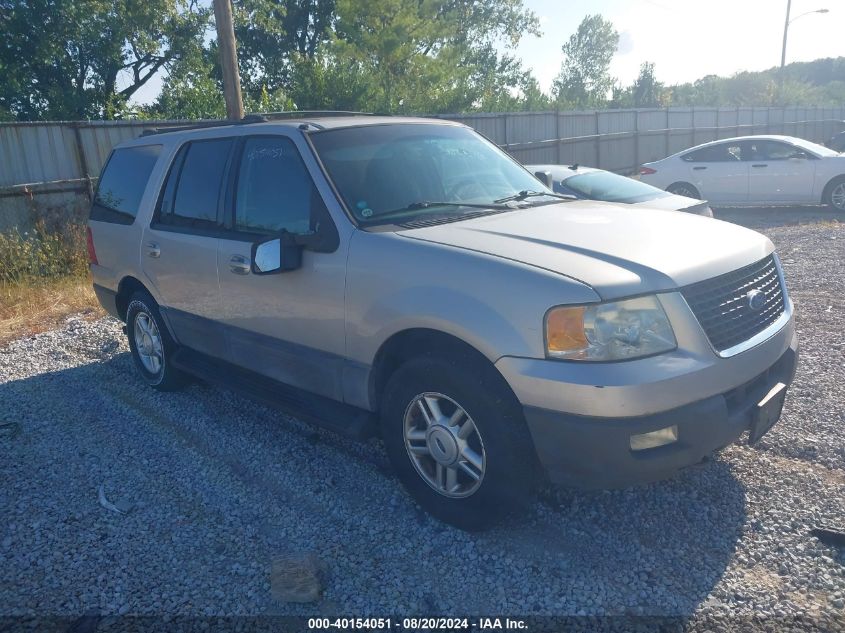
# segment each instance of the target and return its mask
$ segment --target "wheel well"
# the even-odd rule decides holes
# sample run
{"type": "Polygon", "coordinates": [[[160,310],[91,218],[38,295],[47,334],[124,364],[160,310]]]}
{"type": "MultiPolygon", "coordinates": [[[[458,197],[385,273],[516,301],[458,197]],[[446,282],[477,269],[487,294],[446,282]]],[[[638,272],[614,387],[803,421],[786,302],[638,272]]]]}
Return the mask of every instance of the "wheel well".
{"type": "Polygon", "coordinates": [[[419,328],[407,330],[397,333],[384,342],[375,357],[370,382],[370,400],[378,409],[385,386],[393,373],[407,361],[424,356],[434,356],[451,358],[467,364],[481,371],[492,371],[505,389],[513,395],[509,385],[490,360],[475,348],[457,337],[435,330],[419,328]]]}
{"type": "Polygon", "coordinates": [[[143,291],[148,292],[144,284],[134,277],[129,276],[123,278],[119,284],[117,295],[115,300],[116,308],[121,319],[125,321],[129,300],[133,294],[139,291],[143,291]]]}
{"type": "Polygon", "coordinates": [[[821,200],[823,204],[827,204],[827,199],[833,186],[842,181],[845,180],[845,175],[838,175],[833,178],[827,183],[823,189],[821,200]]]}
{"type": "Polygon", "coordinates": [[[666,191],[671,192],[672,188],[677,187],[675,186],[682,185],[688,187],[694,191],[700,196],[700,191],[693,184],[686,181],[676,181],[666,187],[666,191]]]}

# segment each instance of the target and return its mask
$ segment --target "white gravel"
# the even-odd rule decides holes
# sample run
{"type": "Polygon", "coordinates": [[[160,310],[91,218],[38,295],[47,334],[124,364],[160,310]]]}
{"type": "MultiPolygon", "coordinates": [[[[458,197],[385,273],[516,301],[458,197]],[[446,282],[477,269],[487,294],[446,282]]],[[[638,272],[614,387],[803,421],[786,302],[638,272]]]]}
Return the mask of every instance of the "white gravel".
{"type": "Polygon", "coordinates": [[[481,535],[466,534],[435,522],[417,509],[393,479],[379,442],[355,443],[313,428],[226,391],[195,385],[178,394],[160,394],[143,386],[136,378],[120,324],[110,319],[89,322],[72,317],[62,329],[13,342],[0,350],[0,422],[18,423],[0,432],[0,616],[104,614],[183,615],[312,614],[388,616],[486,614],[557,615],[671,615],[702,622],[755,615],[775,622],[802,615],[805,626],[831,630],[845,628],[845,554],[808,534],[817,524],[845,525],[845,225],[830,221],[800,226],[787,224],[764,229],[778,246],[798,313],[802,349],[800,366],[781,421],[755,449],[740,444],[666,482],[614,492],[546,491],[527,513],[481,535]],[[273,556],[314,552],[329,568],[323,599],[315,604],[281,604],[271,598],[269,574],[273,556]],[[124,515],[104,508],[97,499],[100,485],[109,501],[132,509],[124,515]]]}

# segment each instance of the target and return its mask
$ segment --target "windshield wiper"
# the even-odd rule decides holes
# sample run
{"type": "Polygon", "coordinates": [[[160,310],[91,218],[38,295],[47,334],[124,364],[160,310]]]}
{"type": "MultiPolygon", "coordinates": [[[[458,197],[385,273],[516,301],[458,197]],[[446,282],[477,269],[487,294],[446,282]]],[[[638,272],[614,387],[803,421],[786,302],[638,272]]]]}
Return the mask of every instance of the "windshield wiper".
{"type": "Polygon", "coordinates": [[[490,203],[477,203],[459,202],[437,201],[419,201],[411,203],[404,207],[377,214],[377,215],[366,219],[370,221],[377,220],[411,211],[426,209],[434,207],[462,207],[483,209],[496,210],[508,210],[511,208],[501,204],[497,201],[490,203]]]}
{"type": "Polygon", "coordinates": [[[569,200],[577,200],[575,196],[551,192],[547,192],[526,190],[523,190],[512,195],[495,200],[494,202],[498,204],[514,201],[521,201],[531,197],[546,196],[569,200]]]}

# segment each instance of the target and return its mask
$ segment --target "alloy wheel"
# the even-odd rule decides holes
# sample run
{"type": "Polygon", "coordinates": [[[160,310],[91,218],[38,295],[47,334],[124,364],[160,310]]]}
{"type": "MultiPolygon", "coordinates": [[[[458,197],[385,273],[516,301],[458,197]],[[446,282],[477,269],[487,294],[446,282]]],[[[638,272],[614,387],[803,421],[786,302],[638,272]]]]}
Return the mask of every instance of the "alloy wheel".
{"type": "Polygon", "coordinates": [[[831,202],[834,207],[840,210],[845,210],[845,182],[842,182],[835,187],[831,192],[831,202]]]}
{"type": "Polygon", "coordinates": [[[417,472],[429,486],[442,495],[455,498],[468,497],[478,490],[482,483],[487,465],[487,458],[481,436],[473,420],[456,401],[440,393],[429,392],[418,395],[412,399],[405,412],[403,430],[406,450],[417,472]]]}
{"type": "Polygon", "coordinates": [[[144,367],[150,374],[157,375],[161,370],[164,356],[162,338],[154,320],[147,312],[138,312],[135,318],[133,331],[135,345],[140,359],[144,367]]]}

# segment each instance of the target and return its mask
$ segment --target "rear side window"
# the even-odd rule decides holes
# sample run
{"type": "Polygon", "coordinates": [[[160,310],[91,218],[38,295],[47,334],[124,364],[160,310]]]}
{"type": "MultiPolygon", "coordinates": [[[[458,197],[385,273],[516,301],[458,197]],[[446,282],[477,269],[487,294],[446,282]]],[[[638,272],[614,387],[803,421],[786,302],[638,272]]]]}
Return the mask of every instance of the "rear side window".
{"type": "Polygon", "coordinates": [[[734,162],[742,160],[742,148],[740,144],[732,144],[726,143],[706,147],[683,155],[682,159],[689,162],[734,162]]]}
{"type": "Polygon", "coordinates": [[[235,229],[242,232],[273,234],[284,229],[292,233],[302,234],[309,231],[313,203],[322,204],[312,180],[293,142],[285,137],[255,137],[246,139],[238,172],[235,208],[235,229]]]}
{"type": "Polygon", "coordinates": [[[100,178],[90,216],[91,220],[131,225],[136,216],[151,173],[161,151],[161,145],[146,145],[113,150],[100,178]]]}
{"type": "Polygon", "coordinates": [[[191,142],[180,150],[169,174],[159,213],[158,221],[164,224],[197,227],[214,227],[218,224],[220,197],[227,165],[234,142],[233,138],[191,142]]]}

